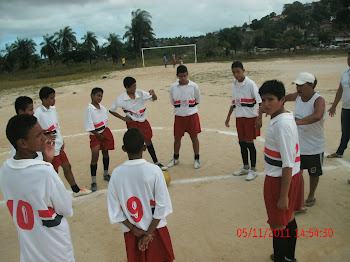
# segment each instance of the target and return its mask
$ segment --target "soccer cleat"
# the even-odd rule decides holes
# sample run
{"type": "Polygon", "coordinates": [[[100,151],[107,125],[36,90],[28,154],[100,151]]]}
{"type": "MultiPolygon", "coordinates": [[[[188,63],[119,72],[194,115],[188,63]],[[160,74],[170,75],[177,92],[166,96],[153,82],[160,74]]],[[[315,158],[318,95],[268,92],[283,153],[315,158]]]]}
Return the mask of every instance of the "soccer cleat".
{"type": "Polygon", "coordinates": [[[79,192],[73,192],[73,196],[76,197],[77,197],[90,194],[93,192],[90,190],[81,188],[79,192]]]}
{"type": "Polygon", "coordinates": [[[255,171],[250,169],[246,178],[245,179],[246,181],[250,181],[256,178],[257,176],[257,172],[255,171]]]}
{"type": "Polygon", "coordinates": [[[171,167],[178,164],[179,163],[179,159],[177,159],[173,158],[167,165],[167,167],[171,167]]]}
{"type": "Polygon", "coordinates": [[[111,176],[108,174],[104,174],[103,176],[105,181],[110,181],[111,176]]]}
{"type": "MultiPolygon", "coordinates": [[[[297,259],[292,260],[287,258],[286,256],[284,261],[287,262],[297,262],[297,259]]],[[[271,254],[270,257],[271,260],[274,261],[274,254],[271,254]]]]}
{"type": "Polygon", "coordinates": [[[95,183],[91,183],[91,191],[93,192],[97,191],[97,184],[95,183]]]}
{"type": "Polygon", "coordinates": [[[194,168],[197,169],[201,167],[200,161],[197,159],[194,161],[194,168]]]}
{"type": "Polygon", "coordinates": [[[244,175],[249,173],[249,169],[245,169],[244,167],[241,167],[240,170],[237,171],[232,174],[235,176],[239,176],[244,175]]]}
{"type": "Polygon", "coordinates": [[[160,167],[162,171],[164,171],[168,169],[168,167],[163,165],[159,162],[158,162],[154,163],[154,164],[160,167]]]}

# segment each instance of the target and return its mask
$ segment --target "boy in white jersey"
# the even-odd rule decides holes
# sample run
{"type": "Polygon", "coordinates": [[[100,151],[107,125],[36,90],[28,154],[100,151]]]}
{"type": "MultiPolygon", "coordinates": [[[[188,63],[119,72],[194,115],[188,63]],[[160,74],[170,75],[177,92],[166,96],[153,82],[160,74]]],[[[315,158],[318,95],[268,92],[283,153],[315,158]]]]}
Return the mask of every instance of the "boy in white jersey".
{"type": "Polygon", "coordinates": [[[199,144],[198,135],[201,131],[200,120],[198,114],[198,109],[197,105],[201,102],[199,86],[197,84],[189,80],[188,79],[188,71],[186,66],[182,65],[177,67],[177,73],[178,81],[171,85],[169,92],[170,96],[170,101],[174,108],[174,113],[175,117],[174,124],[174,154],[173,158],[166,166],[171,167],[179,163],[179,155],[181,144],[181,140],[186,131],[190,135],[194,152],[194,168],[199,169],[201,165],[199,158],[199,144]]]}
{"type": "Polygon", "coordinates": [[[8,208],[18,233],[19,242],[21,249],[20,262],[43,262],[50,261],[55,262],[66,261],[71,262],[75,261],[68,223],[64,217],[70,217],[73,215],[71,195],[66,190],[63,183],[55,171],[50,163],[41,160],[33,159],[36,153],[44,150],[46,139],[38,122],[34,116],[27,114],[20,114],[10,119],[6,128],[6,136],[16,150],[16,156],[5,161],[0,171],[0,185],[8,208]]]}
{"type": "Polygon", "coordinates": [[[262,102],[256,85],[254,81],[244,75],[245,70],[242,63],[239,61],[232,62],[232,72],[236,80],[232,83],[232,102],[225,123],[226,127],[229,127],[230,117],[233,111],[235,112],[237,133],[243,162],[243,166],[237,171],[233,173],[234,176],[238,176],[248,174],[246,178],[247,181],[251,181],[257,177],[256,166],[256,149],[254,143],[254,139],[260,135],[261,119],[262,114],[258,113],[259,104],[262,102]],[[248,150],[250,154],[251,167],[249,170],[248,155],[248,150]]]}
{"type": "Polygon", "coordinates": [[[142,155],[146,148],[144,144],[144,138],[141,131],[137,128],[131,128],[124,134],[122,150],[127,152],[129,160],[114,170],[109,184],[107,197],[109,217],[112,224],[119,222],[124,234],[128,262],[136,262],[140,261],[151,262],[161,262],[165,261],[169,262],[175,259],[172,247],[171,240],[167,227],[166,216],[172,213],[172,205],[163,174],[159,168],[143,159],[142,155]]]}
{"type": "Polygon", "coordinates": [[[264,185],[264,197],[268,218],[267,222],[274,231],[273,240],[273,245],[274,253],[270,258],[276,262],[296,261],[294,257],[295,253],[297,225],[295,220],[294,211],[300,210],[303,201],[302,178],[300,171],[300,156],[298,134],[297,128],[292,112],[286,111],[284,107],[285,97],[285,89],[283,83],[276,80],[271,80],[264,83],[259,90],[262,100],[262,109],[267,115],[271,115],[271,119],[267,127],[265,138],[264,160],[264,170],[266,174],[264,185]]]}
{"type": "Polygon", "coordinates": [[[55,90],[47,86],[42,88],[39,92],[39,96],[42,101],[42,105],[39,105],[35,111],[34,115],[37,117],[39,123],[43,129],[43,133],[46,135],[55,135],[55,155],[51,163],[56,171],[56,173],[61,165],[66,179],[70,185],[73,191],[73,195],[76,197],[89,194],[93,191],[87,189],[79,188],[76,182],[73,174],[71,168],[68,158],[64,151],[64,144],[63,139],[60,132],[60,127],[58,121],[58,116],[55,107],[55,90]]]}
{"type": "Polygon", "coordinates": [[[110,107],[109,112],[116,117],[126,122],[127,128],[139,128],[144,136],[148,151],[151,156],[154,163],[159,166],[162,170],[166,170],[168,168],[162,165],[158,160],[155,151],[153,144],[151,139],[153,135],[152,129],[147,119],[146,105],[144,104],[149,100],[154,101],[158,99],[153,89],[148,92],[150,93],[137,89],[136,84],[136,80],[132,77],[126,77],[123,81],[124,86],[126,91],[115,100],[114,104],[110,107]],[[126,115],[125,118],[118,113],[116,111],[118,107],[122,108],[122,109],[126,115]]]}
{"type": "Polygon", "coordinates": [[[110,176],[108,172],[109,166],[109,150],[114,150],[114,139],[112,134],[108,126],[108,114],[106,109],[101,103],[103,96],[103,89],[96,87],[91,90],[91,98],[92,102],[88,106],[85,113],[85,127],[86,131],[90,132],[90,146],[92,154],[91,162],[90,166],[92,181],[91,185],[91,189],[93,192],[97,190],[96,176],[98,157],[99,159],[99,151],[102,150],[104,171],[104,180],[108,181],[110,180],[110,176]]]}
{"type": "Polygon", "coordinates": [[[316,201],[314,196],[319,180],[319,176],[323,175],[322,166],[325,147],[324,122],[326,118],[326,106],[324,98],[314,91],[317,84],[317,79],[312,74],[305,72],[299,74],[297,79],[293,82],[296,86],[297,92],[286,95],[286,101],[295,101],[295,119],[298,129],[300,145],[301,163],[301,170],[307,169],[310,177],[310,189],[309,194],[303,205],[303,211],[306,211],[304,205],[310,207],[314,205],[316,201]]]}

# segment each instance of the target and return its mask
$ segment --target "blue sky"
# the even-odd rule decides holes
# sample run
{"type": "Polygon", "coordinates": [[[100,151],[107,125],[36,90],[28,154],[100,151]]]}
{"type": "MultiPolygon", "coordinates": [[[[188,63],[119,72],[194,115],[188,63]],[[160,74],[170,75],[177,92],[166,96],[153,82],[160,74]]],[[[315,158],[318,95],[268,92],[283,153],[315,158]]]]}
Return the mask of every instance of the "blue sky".
{"type": "MultiPolygon", "coordinates": [[[[37,49],[40,49],[40,44],[43,40],[42,36],[46,34],[51,35],[66,26],[70,26],[76,34],[78,42],[82,42],[82,38],[87,31],[93,31],[97,36],[101,46],[110,33],[116,33],[122,37],[126,31],[125,26],[131,24],[131,11],[139,8],[148,11],[152,17],[152,25],[157,38],[163,37],[190,36],[197,36],[216,31],[226,27],[239,26],[254,19],[258,19],[272,12],[280,14],[284,4],[295,1],[269,0],[246,0],[242,1],[230,0],[219,0],[213,1],[201,0],[178,0],[174,1],[160,0],[140,1],[142,0],[0,0],[0,50],[4,49],[6,44],[12,44],[17,38],[31,38],[38,44],[37,49]]],[[[301,0],[302,3],[311,2],[301,0]]]]}

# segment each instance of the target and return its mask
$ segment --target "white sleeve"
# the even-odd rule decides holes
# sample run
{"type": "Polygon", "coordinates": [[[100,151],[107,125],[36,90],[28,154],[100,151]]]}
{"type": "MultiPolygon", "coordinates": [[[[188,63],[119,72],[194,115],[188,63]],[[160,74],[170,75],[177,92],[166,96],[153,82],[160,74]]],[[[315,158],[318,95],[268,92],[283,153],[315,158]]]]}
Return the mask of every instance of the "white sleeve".
{"type": "Polygon", "coordinates": [[[116,183],[115,178],[117,174],[113,172],[108,188],[107,197],[108,210],[110,222],[111,224],[123,222],[123,221],[127,220],[127,218],[123,211],[121,207],[121,204],[117,195],[117,189],[115,185],[116,183]]]}
{"type": "Polygon", "coordinates": [[[169,214],[173,212],[172,207],[171,201],[167,187],[162,171],[158,168],[160,170],[156,170],[157,174],[156,180],[155,183],[155,209],[154,213],[153,218],[157,219],[161,219],[166,217],[169,214]]]}
{"type": "Polygon", "coordinates": [[[196,103],[199,104],[201,101],[200,92],[199,88],[197,84],[195,84],[195,88],[194,90],[196,103]]]}
{"type": "Polygon", "coordinates": [[[289,167],[293,168],[295,161],[296,144],[293,138],[293,132],[291,126],[287,123],[281,120],[281,124],[275,129],[275,136],[277,140],[278,145],[280,154],[281,154],[282,164],[282,168],[289,167]]]}
{"type": "Polygon", "coordinates": [[[252,82],[252,93],[254,98],[256,99],[256,103],[259,104],[263,101],[262,100],[260,96],[258,87],[257,86],[253,80],[252,82]]]}
{"type": "Polygon", "coordinates": [[[143,99],[143,100],[147,101],[148,100],[152,100],[153,102],[152,95],[149,94],[149,93],[142,90],[140,91],[142,91],[143,99]]]}
{"type": "Polygon", "coordinates": [[[85,112],[85,121],[84,123],[86,131],[94,131],[95,129],[92,118],[91,112],[91,108],[92,107],[88,106],[85,112]]]}
{"type": "Polygon", "coordinates": [[[119,107],[121,107],[120,103],[119,105],[118,97],[110,108],[109,110],[113,112],[116,112],[116,109],[119,107]]]}
{"type": "Polygon", "coordinates": [[[171,86],[169,92],[170,101],[172,105],[174,105],[173,92],[173,86],[171,86]]]}

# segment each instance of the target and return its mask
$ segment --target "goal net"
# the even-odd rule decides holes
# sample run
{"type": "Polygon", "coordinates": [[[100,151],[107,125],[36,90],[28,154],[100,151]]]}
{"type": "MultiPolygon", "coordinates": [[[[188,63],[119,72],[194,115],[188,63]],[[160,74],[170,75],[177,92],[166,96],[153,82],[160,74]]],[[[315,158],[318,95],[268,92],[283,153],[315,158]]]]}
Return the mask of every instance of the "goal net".
{"type": "Polygon", "coordinates": [[[166,46],[159,47],[141,48],[142,56],[143,67],[145,67],[145,60],[147,64],[152,66],[157,65],[164,64],[163,56],[165,55],[167,59],[167,63],[169,66],[173,64],[173,54],[175,54],[176,64],[179,65],[180,63],[180,57],[184,63],[197,63],[197,55],[196,44],[190,44],[186,45],[166,46]]]}

